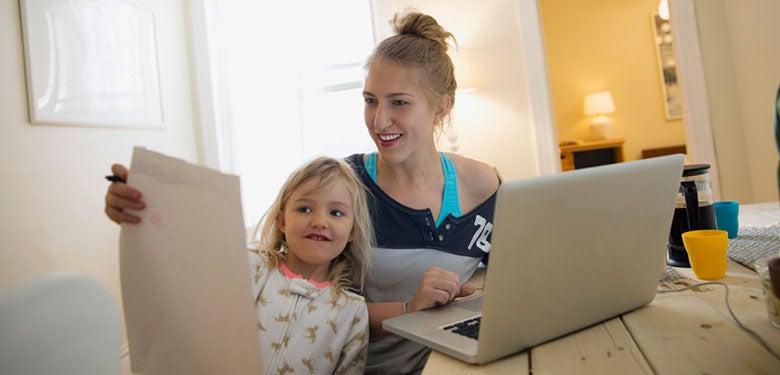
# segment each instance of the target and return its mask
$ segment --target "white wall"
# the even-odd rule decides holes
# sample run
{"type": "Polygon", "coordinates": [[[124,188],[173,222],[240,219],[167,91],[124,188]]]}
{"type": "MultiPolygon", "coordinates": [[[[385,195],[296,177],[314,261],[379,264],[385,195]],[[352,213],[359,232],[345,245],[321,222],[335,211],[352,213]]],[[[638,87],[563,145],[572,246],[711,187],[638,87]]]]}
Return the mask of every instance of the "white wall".
{"type": "Polygon", "coordinates": [[[197,161],[196,140],[190,79],[183,0],[149,1],[157,10],[158,53],[165,128],[161,130],[141,130],[39,125],[31,125],[28,120],[24,62],[18,0],[0,0],[0,81],[0,210],[0,293],[24,282],[56,271],[72,271],[95,278],[120,301],[118,266],[118,226],[108,220],[103,213],[103,197],[108,183],[104,178],[113,162],[129,163],[132,145],[140,145],[192,161],[197,161]]]}

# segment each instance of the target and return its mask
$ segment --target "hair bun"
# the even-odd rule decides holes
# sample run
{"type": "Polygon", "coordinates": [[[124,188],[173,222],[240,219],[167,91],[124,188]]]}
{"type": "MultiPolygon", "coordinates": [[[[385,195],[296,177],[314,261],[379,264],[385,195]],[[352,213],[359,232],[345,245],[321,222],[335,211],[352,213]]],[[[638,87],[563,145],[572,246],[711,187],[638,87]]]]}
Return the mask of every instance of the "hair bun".
{"type": "Polygon", "coordinates": [[[457,42],[452,34],[443,28],[432,16],[421,13],[413,9],[407,8],[393,16],[390,23],[395,33],[381,41],[374,49],[372,53],[368,58],[365,66],[368,71],[376,60],[397,64],[405,68],[413,69],[417,79],[416,83],[424,92],[429,102],[446,110],[446,115],[436,120],[436,126],[439,130],[448,119],[449,111],[454,103],[457,84],[454,73],[454,66],[450,57],[447,52],[450,47],[457,48],[457,42]],[[448,43],[450,38],[452,43],[448,43]]]}
{"type": "Polygon", "coordinates": [[[433,41],[446,53],[449,47],[447,40],[452,38],[454,42],[454,36],[443,28],[432,16],[414,10],[396,13],[391,21],[394,31],[399,35],[407,35],[427,39],[433,41]]]}

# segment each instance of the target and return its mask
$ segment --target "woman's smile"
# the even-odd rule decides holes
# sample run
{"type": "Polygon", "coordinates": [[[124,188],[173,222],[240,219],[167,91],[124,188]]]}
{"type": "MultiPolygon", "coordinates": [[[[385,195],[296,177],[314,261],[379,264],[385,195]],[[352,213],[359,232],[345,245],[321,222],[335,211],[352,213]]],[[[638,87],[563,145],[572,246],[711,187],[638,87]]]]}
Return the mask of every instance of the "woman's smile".
{"type": "Polygon", "coordinates": [[[383,147],[389,147],[395,144],[402,136],[402,134],[396,133],[392,134],[379,134],[378,137],[380,141],[380,145],[383,147]]]}

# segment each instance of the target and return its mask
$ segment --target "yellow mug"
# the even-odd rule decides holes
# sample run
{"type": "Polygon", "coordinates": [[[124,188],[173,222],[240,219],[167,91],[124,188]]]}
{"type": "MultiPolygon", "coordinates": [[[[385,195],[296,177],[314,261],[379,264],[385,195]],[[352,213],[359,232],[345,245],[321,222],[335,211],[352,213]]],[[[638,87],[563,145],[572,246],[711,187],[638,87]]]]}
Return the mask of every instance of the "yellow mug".
{"type": "Polygon", "coordinates": [[[682,233],[683,243],[689,259],[691,266],[696,277],[702,280],[717,280],[722,279],[725,275],[727,260],[728,238],[728,232],[723,230],[706,229],[708,230],[696,230],[682,233]]]}

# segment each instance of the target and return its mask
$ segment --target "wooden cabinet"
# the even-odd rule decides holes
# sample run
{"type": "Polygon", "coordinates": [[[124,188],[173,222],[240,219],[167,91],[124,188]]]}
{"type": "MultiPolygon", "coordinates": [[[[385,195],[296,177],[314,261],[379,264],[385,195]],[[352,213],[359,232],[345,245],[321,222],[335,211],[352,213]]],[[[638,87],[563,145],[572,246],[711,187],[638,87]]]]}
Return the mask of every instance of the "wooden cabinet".
{"type": "Polygon", "coordinates": [[[623,146],[625,139],[619,138],[573,144],[561,145],[560,148],[562,171],[565,171],[590,167],[601,165],[623,162],[624,158],[623,146]]]}

